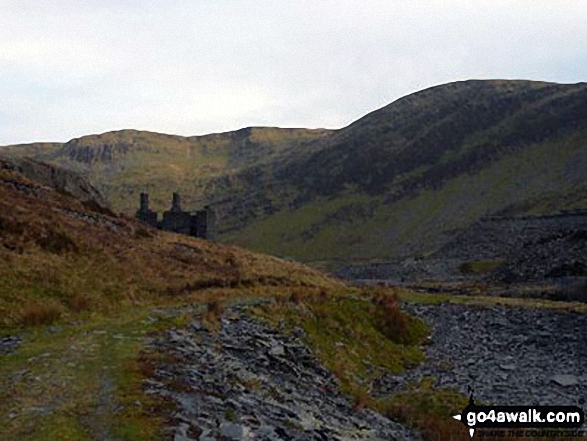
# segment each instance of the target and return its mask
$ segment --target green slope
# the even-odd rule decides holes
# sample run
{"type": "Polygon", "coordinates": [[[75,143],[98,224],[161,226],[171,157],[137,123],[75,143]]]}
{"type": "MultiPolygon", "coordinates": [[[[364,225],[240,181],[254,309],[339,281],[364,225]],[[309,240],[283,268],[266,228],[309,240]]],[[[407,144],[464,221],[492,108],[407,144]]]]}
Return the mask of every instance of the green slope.
{"type": "MultiPolygon", "coordinates": [[[[225,238],[245,246],[308,261],[346,262],[429,254],[442,245],[455,230],[466,226],[485,215],[501,213],[546,212],[586,206],[587,126],[587,84],[563,85],[522,81],[468,81],[440,86],[409,96],[371,114],[332,135],[320,149],[309,150],[311,154],[286,164],[273,175],[274,188],[288,188],[282,194],[282,210],[276,215],[254,220],[244,228],[229,233],[225,238]]],[[[247,196],[262,202],[265,189],[252,188],[247,196]]]]}
{"type": "Polygon", "coordinates": [[[226,239],[251,249],[265,251],[305,261],[331,261],[343,263],[392,257],[425,256],[443,245],[455,229],[463,228],[483,216],[507,210],[514,213],[527,212],[550,212],[565,208],[578,208],[587,206],[587,187],[583,170],[587,170],[587,158],[585,143],[587,132],[583,132],[582,141],[579,135],[565,141],[565,150],[556,155],[551,154],[556,144],[549,142],[538,144],[495,161],[477,173],[459,175],[451,179],[438,189],[422,189],[412,195],[393,201],[386,201],[384,196],[356,192],[350,195],[318,198],[294,210],[286,210],[252,223],[243,229],[227,235],[226,239]]]}

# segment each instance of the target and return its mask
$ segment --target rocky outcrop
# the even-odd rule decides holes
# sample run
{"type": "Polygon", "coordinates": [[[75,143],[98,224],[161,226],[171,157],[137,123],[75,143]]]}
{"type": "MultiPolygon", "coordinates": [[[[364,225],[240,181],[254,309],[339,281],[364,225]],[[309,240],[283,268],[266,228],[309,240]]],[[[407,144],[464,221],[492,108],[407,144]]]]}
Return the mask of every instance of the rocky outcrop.
{"type": "Polygon", "coordinates": [[[71,195],[83,201],[93,203],[103,208],[108,208],[109,204],[99,191],[90,184],[80,175],[76,173],[54,165],[36,161],[32,159],[0,156],[0,168],[16,172],[22,175],[31,181],[44,186],[52,188],[59,192],[71,195]]]}
{"type": "Polygon", "coordinates": [[[21,338],[15,335],[0,337],[0,355],[5,355],[13,353],[19,346],[23,340],[21,338]]]}
{"type": "Polygon", "coordinates": [[[64,144],[62,149],[56,153],[63,157],[67,157],[72,161],[78,162],[90,166],[96,163],[111,163],[122,158],[131,152],[136,151],[156,152],[157,150],[149,146],[137,145],[131,139],[127,142],[122,141],[114,142],[110,142],[105,141],[102,143],[97,142],[89,145],[84,144],[85,138],[74,139],[64,144]]]}
{"type": "Polygon", "coordinates": [[[303,342],[303,330],[297,329],[291,335],[263,324],[246,313],[243,307],[237,306],[227,310],[220,320],[218,332],[209,332],[197,317],[186,330],[172,329],[154,343],[159,350],[173,354],[176,361],[160,368],[155,379],[148,382],[148,391],[172,399],[178,406],[176,417],[178,423],[173,433],[175,441],[204,440],[373,440],[419,439],[411,431],[373,411],[365,409],[355,409],[347,397],[341,394],[335,377],[325,370],[303,342]]]}

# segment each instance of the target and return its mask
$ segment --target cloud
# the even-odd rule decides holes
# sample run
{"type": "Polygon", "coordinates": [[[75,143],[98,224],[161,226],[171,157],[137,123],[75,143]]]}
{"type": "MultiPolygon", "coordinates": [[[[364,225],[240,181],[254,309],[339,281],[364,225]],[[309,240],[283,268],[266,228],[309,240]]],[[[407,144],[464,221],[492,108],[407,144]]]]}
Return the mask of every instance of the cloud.
{"type": "Polygon", "coordinates": [[[160,0],[56,0],[40,2],[29,0],[4,0],[0,6],[0,144],[46,140],[66,140],[75,136],[122,128],[136,128],[188,135],[229,130],[251,125],[340,127],[403,95],[440,83],[470,78],[522,78],[566,82],[583,81],[586,66],[587,12],[578,1],[432,0],[336,0],[295,0],[284,2],[273,0],[183,0],[170,2],[160,0]]]}

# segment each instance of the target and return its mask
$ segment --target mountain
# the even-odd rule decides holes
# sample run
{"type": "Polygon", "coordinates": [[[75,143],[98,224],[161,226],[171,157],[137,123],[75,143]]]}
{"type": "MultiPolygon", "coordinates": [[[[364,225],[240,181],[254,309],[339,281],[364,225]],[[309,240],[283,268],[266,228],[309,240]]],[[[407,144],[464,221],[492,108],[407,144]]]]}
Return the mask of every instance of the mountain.
{"type": "Polygon", "coordinates": [[[50,143],[8,146],[1,148],[4,153],[16,157],[31,156],[37,160],[58,165],[64,168],[82,173],[106,196],[116,211],[131,213],[135,211],[140,191],[150,191],[152,207],[159,211],[168,208],[171,191],[180,190],[187,206],[199,204],[209,200],[217,193],[218,184],[206,189],[206,184],[213,178],[220,175],[227,178],[245,168],[279,161],[280,157],[290,150],[302,150],[309,140],[322,137],[331,132],[325,130],[287,129],[256,127],[226,133],[189,137],[185,137],[133,130],[123,130],[73,139],[65,144],[50,143]]]}
{"type": "Polygon", "coordinates": [[[282,166],[270,175],[259,169],[242,177],[259,201],[264,202],[264,196],[253,181],[271,182],[271,188],[281,188],[281,206],[278,214],[254,221],[245,228],[229,234],[228,238],[249,247],[293,256],[307,261],[336,259],[343,261],[425,255],[438,249],[457,231],[486,215],[546,212],[586,206],[585,167],[587,163],[587,84],[565,85],[519,81],[468,81],[432,88],[401,99],[373,113],[320,141],[320,148],[310,149],[282,166]]]}
{"type": "MultiPolygon", "coordinates": [[[[329,265],[430,254],[442,247],[459,231],[485,216],[548,213],[587,206],[585,171],[587,164],[587,83],[569,85],[541,82],[501,80],[472,81],[441,85],[409,95],[363,117],[347,127],[336,131],[296,129],[252,128],[221,134],[187,138],[133,131],[116,132],[80,138],[42,151],[29,149],[33,157],[83,172],[106,196],[116,210],[135,211],[138,191],[150,190],[156,210],[166,206],[172,188],[183,192],[187,207],[210,203],[219,211],[221,239],[256,250],[292,257],[307,262],[327,261],[329,265]]],[[[13,153],[28,154],[29,147],[8,147],[13,153]]]]}

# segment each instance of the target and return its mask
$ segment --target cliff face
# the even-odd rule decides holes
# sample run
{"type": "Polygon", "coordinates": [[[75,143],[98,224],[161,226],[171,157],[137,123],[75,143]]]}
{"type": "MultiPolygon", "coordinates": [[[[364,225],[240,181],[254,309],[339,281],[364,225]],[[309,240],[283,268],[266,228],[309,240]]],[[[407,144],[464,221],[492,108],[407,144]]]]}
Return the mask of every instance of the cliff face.
{"type": "Polygon", "coordinates": [[[53,165],[48,164],[25,158],[16,158],[0,156],[0,168],[7,170],[14,171],[34,182],[54,189],[59,192],[69,194],[83,201],[89,202],[93,202],[104,208],[109,208],[109,204],[99,191],[90,184],[80,175],[75,172],[53,165]]]}

